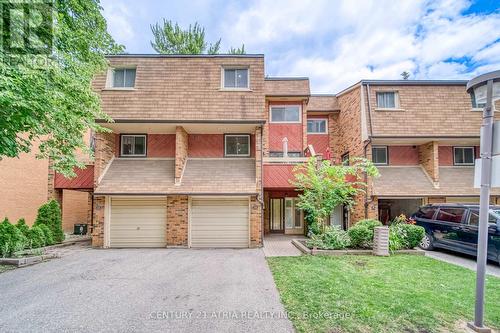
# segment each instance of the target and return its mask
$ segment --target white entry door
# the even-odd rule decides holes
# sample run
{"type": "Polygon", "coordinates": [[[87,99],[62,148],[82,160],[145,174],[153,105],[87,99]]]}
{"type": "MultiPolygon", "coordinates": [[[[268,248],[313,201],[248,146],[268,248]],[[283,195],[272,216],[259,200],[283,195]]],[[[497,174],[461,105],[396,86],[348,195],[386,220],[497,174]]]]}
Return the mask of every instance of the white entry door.
{"type": "Polygon", "coordinates": [[[285,233],[290,234],[301,234],[304,232],[303,223],[303,211],[297,207],[297,198],[285,198],[285,233]]]}

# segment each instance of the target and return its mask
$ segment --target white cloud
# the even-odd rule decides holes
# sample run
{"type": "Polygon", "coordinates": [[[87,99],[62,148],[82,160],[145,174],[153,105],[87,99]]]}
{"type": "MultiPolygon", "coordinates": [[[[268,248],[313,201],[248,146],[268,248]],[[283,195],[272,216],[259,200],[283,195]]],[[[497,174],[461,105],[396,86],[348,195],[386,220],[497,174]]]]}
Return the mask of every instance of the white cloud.
{"type": "Polygon", "coordinates": [[[116,42],[125,45],[127,49],[134,45],[136,41],[136,35],[132,24],[133,14],[128,6],[124,3],[115,0],[113,1],[103,1],[102,5],[103,9],[103,15],[105,16],[110,34],[113,36],[116,42]]]}

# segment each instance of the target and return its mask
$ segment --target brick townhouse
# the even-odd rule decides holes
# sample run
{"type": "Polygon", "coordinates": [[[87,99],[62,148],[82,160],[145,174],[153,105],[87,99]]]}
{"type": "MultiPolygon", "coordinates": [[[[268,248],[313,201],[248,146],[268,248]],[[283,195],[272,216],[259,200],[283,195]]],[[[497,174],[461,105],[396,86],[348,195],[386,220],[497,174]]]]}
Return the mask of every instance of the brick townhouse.
{"type": "Polygon", "coordinates": [[[95,134],[95,163],[71,181],[54,174],[53,195],[60,196],[61,190],[68,187],[89,189],[94,193],[91,205],[93,246],[103,247],[260,247],[266,233],[304,234],[304,214],[297,206],[297,192],[291,184],[294,165],[305,162],[310,154],[339,163],[349,163],[349,158],[359,156],[371,159],[379,166],[381,177],[367,180],[368,192],[356,198],[357,204],[352,210],[337,206],[328,222],[345,228],[365,217],[379,218],[385,222],[401,213],[412,213],[419,205],[429,202],[478,202],[478,191],[472,188],[474,158],[478,156],[479,134],[481,114],[465,90],[466,81],[361,81],[335,95],[315,95],[310,92],[308,77],[265,77],[263,55],[210,55],[188,56],[158,55],[109,55],[110,69],[95,78],[94,89],[101,97],[103,110],[113,119],[112,123],[98,120],[110,132],[95,134]]]}

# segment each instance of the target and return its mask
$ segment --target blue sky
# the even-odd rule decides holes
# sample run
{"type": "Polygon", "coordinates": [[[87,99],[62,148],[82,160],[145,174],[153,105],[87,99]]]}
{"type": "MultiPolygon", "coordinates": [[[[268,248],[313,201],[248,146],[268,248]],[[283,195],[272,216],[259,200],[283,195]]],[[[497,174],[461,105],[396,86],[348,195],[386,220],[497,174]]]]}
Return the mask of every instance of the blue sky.
{"type": "Polygon", "coordinates": [[[128,53],[155,53],[150,44],[151,36],[150,25],[168,18],[185,27],[191,23],[198,22],[205,27],[208,42],[222,38],[222,52],[244,43],[247,53],[265,53],[266,74],[272,76],[308,76],[311,80],[311,90],[315,93],[335,93],[362,79],[400,79],[400,72],[409,71],[412,79],[469,79],[477,74],[500,69],[500,2],[496,0],[429,0],[425,1],[363,0],[264,0],[242,1],[202,0],[181,1],[173,0],[101,0],[109,30],[117,42],[124,44],[128,53]]]}

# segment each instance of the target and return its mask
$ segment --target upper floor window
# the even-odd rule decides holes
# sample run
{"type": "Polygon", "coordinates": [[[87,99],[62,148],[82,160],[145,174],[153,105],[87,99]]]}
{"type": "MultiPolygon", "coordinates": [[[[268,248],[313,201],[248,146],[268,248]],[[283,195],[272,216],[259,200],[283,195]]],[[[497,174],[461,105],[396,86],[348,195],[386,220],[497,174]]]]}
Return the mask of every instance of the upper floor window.
{"type": "Polygon", "coordinates": [[[136,69],[134,68],[116,68],[112,70],[112,87],[115,88],[133,88],[135,85],[136,69]]]}
{"type": "Polygon", "coordinates": [[[225,134],[225,156],[232,157],[246,157],[250,156],[250,135],[246,134],[245,135],[235,134],[225,134]]]}
{"type": "Polygon", "coordinates": [[[142,157],[146,156],[146,135],[121,135],[121,140],[120,155],[127,157],[127,156],[132,157],[142,157]]]}
{"type": "Polygon", "coordinates": [[[249,89],[249,72],[248,68],[223,68],[223,87],[231,89],[237,88],[238,89],[249,89]]]}
{"type": "Polygon", "coordinates": [[[372,147],[372,160],[374,164],[385,165],[389,164],[388,163],[388,151],[387,146],[376,146],[372,147]]]}
{"type": "Polygon", "coordinates": [[[349,166],[349,154],[348,152],[344,154],[341,157],[341,161],[342,165],[347,166],[349,166]]]}
{"type": "Polygon", "coordinates": [[[376,94],[377,106],[378,108],[389,109],[393,109],[398,108],[398,97],[397,92],[377,92],[376,94]]]}
{"type": "Polygon", "coordinates": [[[301,107],[297,105],[287,105],[285,106],[272,106],[270,111],[271,115],[271,122],[276,123],[301,123],[301,107]]]}
{"type": "Polygon", "coordinates": [[[474,151],[474,147],[454,147],[454,165],[474,165],[475,157],[474,151]]]}
{"type": "Polygon", "coordinates": [[[326,134],[327,132],[327,120],[325,119],[308,119],[307,122],[307,132],[310,134],[326,134]]]}

